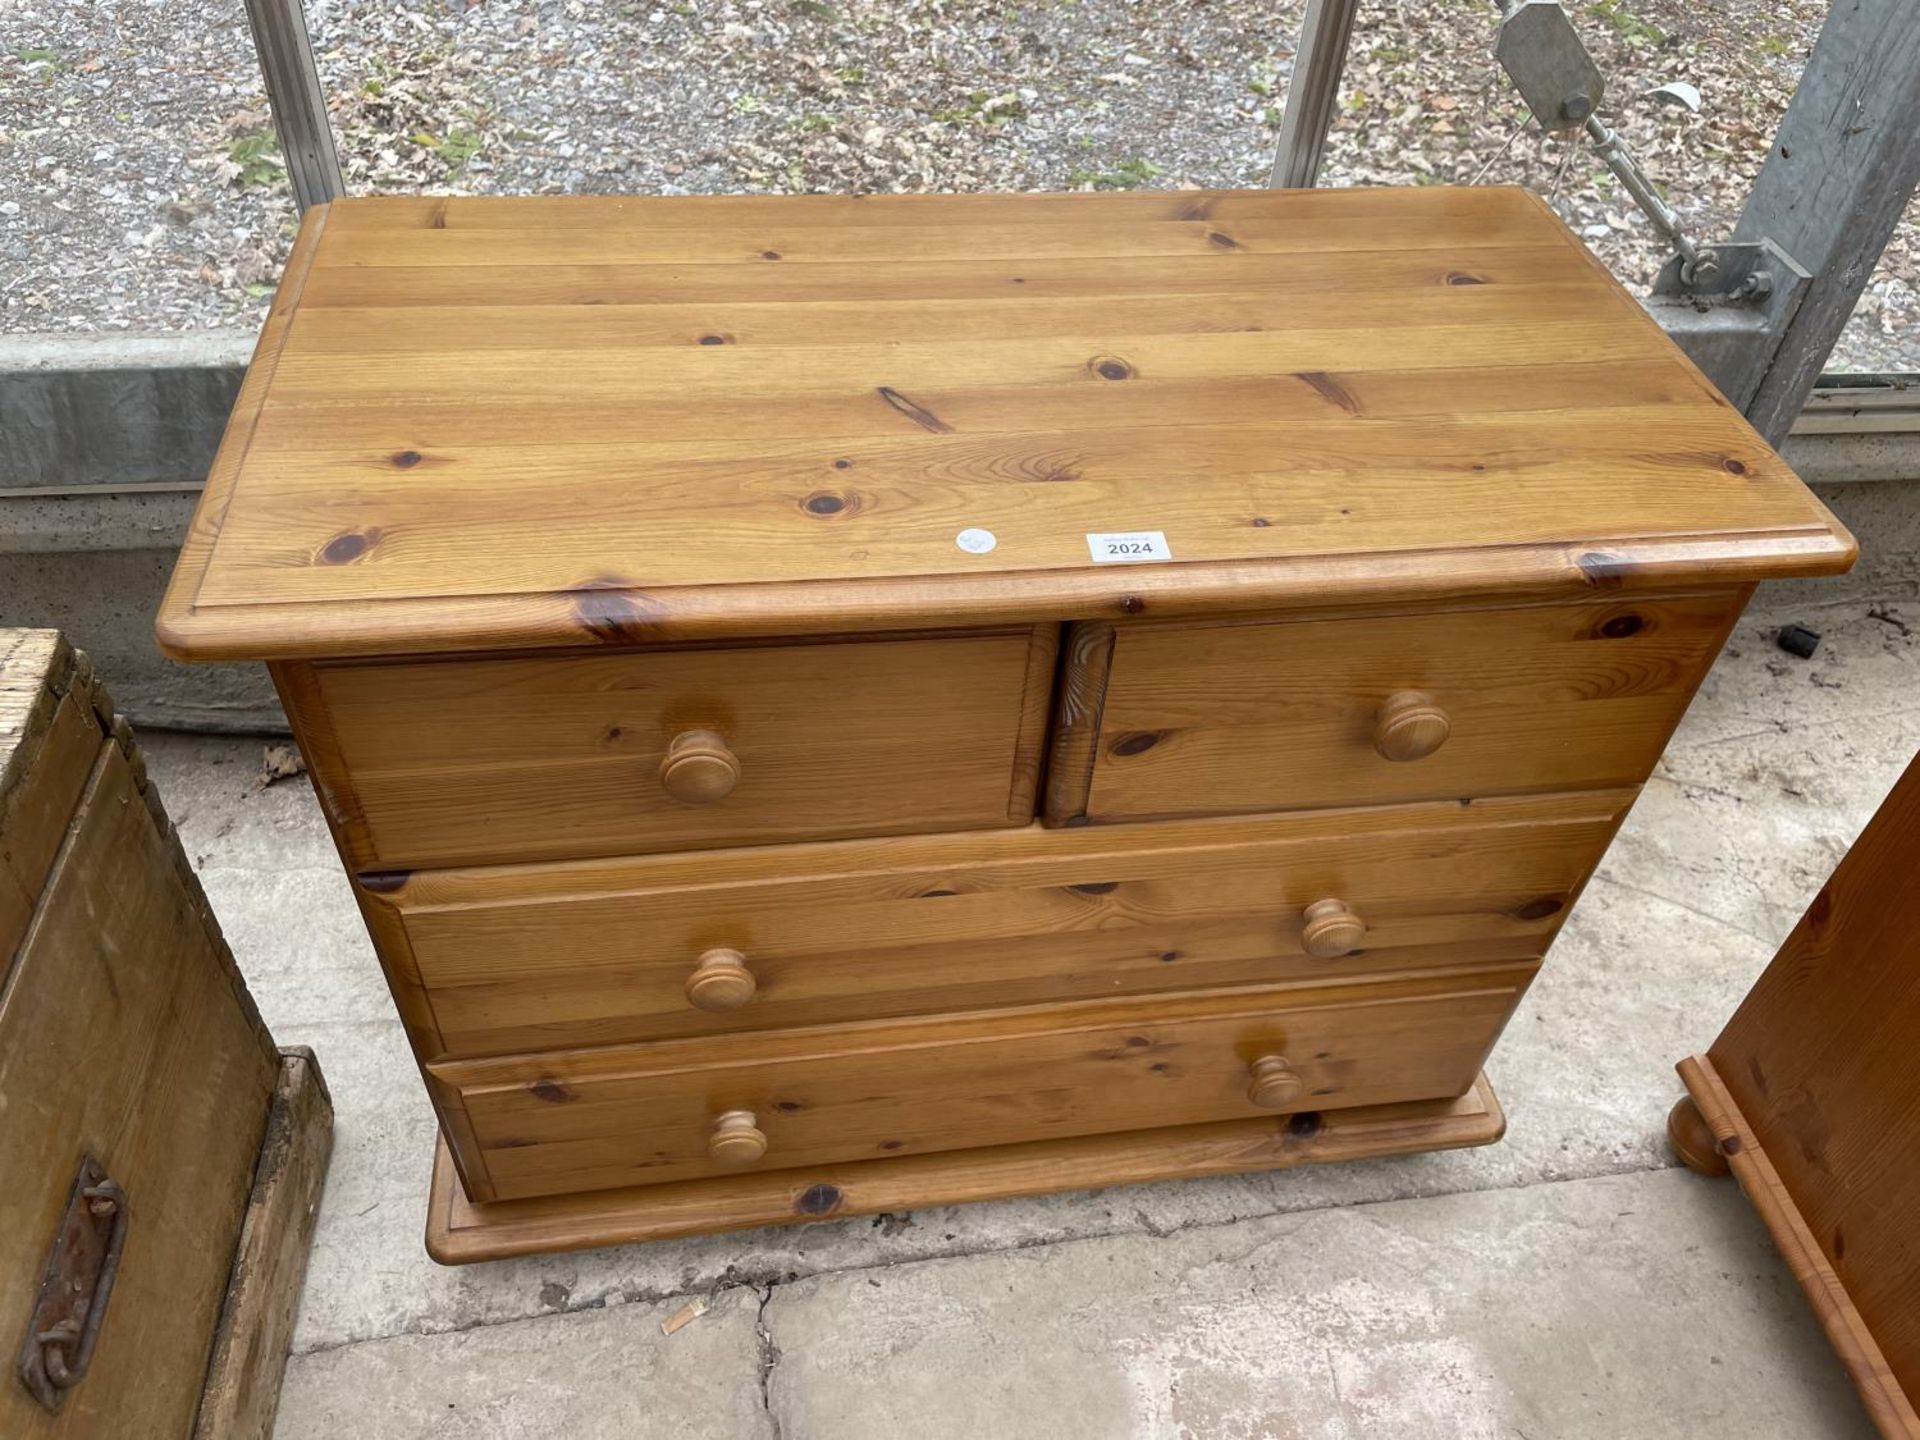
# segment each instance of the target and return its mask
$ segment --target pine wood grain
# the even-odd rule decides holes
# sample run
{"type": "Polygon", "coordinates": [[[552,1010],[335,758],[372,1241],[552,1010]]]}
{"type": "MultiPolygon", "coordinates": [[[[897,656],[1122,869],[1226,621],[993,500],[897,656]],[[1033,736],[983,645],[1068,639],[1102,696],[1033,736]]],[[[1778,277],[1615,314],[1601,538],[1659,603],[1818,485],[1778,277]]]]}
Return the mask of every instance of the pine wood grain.
{"type": "Polygon", "coordinates": [[[1912,763],[1707,1052],[1682,1065],[1682,1074],[1747,1193],[1774,1232],[1875,1419],[1888,1436],[1920,1437],[1912,1398],[1920,1395],[1920,1083],[1913,1059],[1920,1037],[1920,893],[1913,881],[1920,862],[1920,761],[1912,763]]]}
{"type": "Polygon", "coordinates": [[[1535,967],[1522,963],[1470,972],[1359,984],[1279,987],[946,1016],[925,1021],[870,1023],[432,1065],[432,1083],[459,1099],[485,1152],[495,1200],[686,1179],[721,1173],[706,1151],[713,1122],[726,1111],[748,1111],[768,1139],[766,1170],[1225,1119],[1249,1115],[1249,1066],[1263,1054],[1284,1055],[1306,1083],[1296,1109],[1329,1109],[1464,1094],[1535,967]]]}
{"type": "MultiPolygon", "coordinates": [[[[1099,709],[1068,706],[1056,728],[1055,775],[1047,817],[1054,823],[1498,794],[1504,792],[1638,783],[1650,769],[1745,602],[1742,592],[1711,592],[1683,597],[1612,599],[1581,604],[1301,621],[1239,620],[1116,627],[1099,709]],[[1383,704],[1408,691],[1427,697],[1451,719],[1448,738],[1423,760],[1389,761],[1376,748],[1383,704]]],[[[1068,676],[1068,692],[1098,683],[1068,676]]]]}
{"type": "Polygon", "coordinates": [[[1458,1099],[1271,1116],[831,1165],[487,1204],[473,1201],[462,1188],[444,1143],[436,1154],[426,1234],[427,1249],[445,1265],[755,1227],[886,1212],[898,1213],[995,1198],[1245,1172],[1490,1144],[1504,1134],[1505,1119],[1484,1074],[1458,1099]]]}
{"type": "Polygon", "coordinates": [[[879,642],[610,653],[427,663],[317,666],[281,687],[307,753],[354,866],[387,868],[573,857],[850,835],[1006,826],[1031,819],[1058,631],[1041,628],[879,642]],[[724,800],[690,805],[670,795],[661,783],[661,762],[675,736],[710,731],[737,756],[740,780],[724,800]]]}
{"type": "Polygon", "coordinates": [[[419,873],[363,895],[390,966],[417,980],[434,1028],[420,1043],[428,1059],[502,1054],[1286,980],[1352,978],[1542,955],[1633,796],[1630,790],[1578,795],[1072,831],[1039,830],[775,847],[722,853],[419,873]],[[756,984],[750,1001],[714,1014],[691,1004],[685,987],[702,954],[723,947],[739,954],[756,984]],[[1304,909],[1329,896],[1345,900],[1367,927],[1359,953],[1320,959],[1302,949],[1304,909]]]}
{"type": "MultiPolygon", "coordinates": [[[[1874,1327],[1860,1309],[1836,1267],[1831,1234],[1816,1231],[1775,1161],[1775,1152],[1771,1152],[1734,1098],[1710,1053],[1682,1060],[1677,1068],[1721,1155],[1764,1223],[1859,1394],[1869,1417],[1885,1440],[1916,1440],[1920,1435],[1920,1415],[1909,1398],[1906,1378],[1890,1359],[1874,1327]]],[[[1911,1230],[1912,1211],[1881,1212],[1857,1202],[1848,1211],[1891,1234],[1911,1230]]],[[[1914,1289],[1910,1257],[1901,1257],[1898,1268],[1880,1275],[1881,1288],[1894,1290],[1904,1311],[1910,1314],[1914,1289]]],[[[1805,1161],[1783,1153],[1779,1159],[1792,1168],[1804,1168],[1805,1161]]],[[[1775,1117],[1762,1114],[1762,1122],[1771,1124],[1775,1117]]],[[[1910,1371],[1911,1354],[1901,1356],[1910,1371]]],[[[1895,1333],[1896,1344],[1908,1337],[1895,1333]]]]}
{"type": "Polygon", "coordinates": [[[1610,584],[1675,585],[1845,568],[1853,542],[1537,199],[1515,190],[1249,192],[1189,196],[1016,196],[474,202],[347,200],[310,212],[158,627],[178,656],[265,658],[492,649],[1181,613],[1514,591],[1585,591],[1599,562],[1610,584]],[[1095,566],[1086,534],[1163,529],[1171,564],[1095,566]],[[954,542],[969,527],[993,531],[995,549],[969,554],[954,542]]]}

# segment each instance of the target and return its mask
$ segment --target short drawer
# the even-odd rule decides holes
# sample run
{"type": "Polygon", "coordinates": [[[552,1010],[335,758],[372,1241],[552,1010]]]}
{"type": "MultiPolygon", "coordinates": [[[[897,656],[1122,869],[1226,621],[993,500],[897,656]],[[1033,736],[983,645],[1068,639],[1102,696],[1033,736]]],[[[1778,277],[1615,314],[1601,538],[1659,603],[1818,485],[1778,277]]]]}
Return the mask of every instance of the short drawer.
{"type": "Polygon", "coordinates": [[[725,1174],[1202,1122],[1279,1111],[1319,1110],[1459,1095],[1467,1089],[1533,971],[1530,963],[1442,977],[1201,994],[964,1015],[916,1022],[778,1032],[430,1066],[444,1104],[464,1112],[465,1174],[475,1198],[507,1199],[725,1174]]]}
{"type": "Polygon", "coordinates": [[[1745,592],[1727,591],[1673,598],[1619,598],[1588,603],[1326,619],[1205,621],[1114,626],[1086,623],[1071,632],[1050,774],[1046,818],[1055,824],[1206,813],[1241,812],[1638,784],[1647,776],[1741,609],[1745,592]]]}
{"type": "Polygon", "coordinates": [[[1391,972],[1541,955],[1633,795],[1614,791],[1092,829],[1011,831],[376,877],[363,896],[387,961],[424,994],[433,1032],[417,1038],[427,1056],[473,1056],[1179,990],[1391,972]]]}
{"type": "Polygon", "coordinates": [[[874,641],[557,654],[499,659],[280,666],[276,673],[354,869],[523,861],[789,841],[823,837],[1010,826],[1031,820],[1057,639],[1054,626],[874,641]]]}

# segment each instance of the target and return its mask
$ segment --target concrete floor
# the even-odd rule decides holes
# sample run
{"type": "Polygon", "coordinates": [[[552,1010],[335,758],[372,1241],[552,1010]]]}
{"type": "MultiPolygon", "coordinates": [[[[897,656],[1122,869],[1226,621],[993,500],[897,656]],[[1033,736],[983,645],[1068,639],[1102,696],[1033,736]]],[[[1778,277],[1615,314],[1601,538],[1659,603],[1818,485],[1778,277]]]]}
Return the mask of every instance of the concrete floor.
{"type": "Polygon", "coordinates": [[[1674,1170],[1662,1136],[1678,1058],[1706,1046],[1920,742],[1920,609],[1847,604],[1756,619],[1741,625],[1488,1067],[1511,1119],[1504,1143],[1476,1151],[1033,1199],[455,1269],[434,1266],[420,1245],[434,1122],[306,782],[255,789],[260,743],[148,734],[148,759],[275,1035],[318,1051],[338,1106],[337,1143],[276,1433],[285,1440],[313,1437],[948,1437],[1645,1437],[1868,1438],[1872,1431],[1781,1262],[1735,1187],[1674,1170]],[[1802,618],[1826,633],[1813,662],[1791,659],[1770,642],[1773,620],[1802,618]],[[711,1307],[668,1337],[659,1324],[698,1296],[711,1307]]]}

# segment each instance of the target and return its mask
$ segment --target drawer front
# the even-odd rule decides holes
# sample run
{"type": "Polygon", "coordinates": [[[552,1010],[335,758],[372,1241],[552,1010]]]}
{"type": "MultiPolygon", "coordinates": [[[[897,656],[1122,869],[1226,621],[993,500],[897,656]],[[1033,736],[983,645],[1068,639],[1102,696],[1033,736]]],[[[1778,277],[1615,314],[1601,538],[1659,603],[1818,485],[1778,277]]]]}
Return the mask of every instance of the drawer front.
{"type": "Polygon", "coordinates": [[[541,860],[858,835],[1017,825],[1031,820],[1058,631],[1037,628],[883,641],[559,655],[487,660],[282,666],[277,669],[303,743],[355,869],[541,860]]]}
{"type": "Polygon", "coordinates": [[[433,1032],[421,1038],[429,1057],[497,1054],[1187,989],[1374,974],[1541,955],[1630,801],[1627,791],[1286,816],[1164,823],[1105,830],[1044,829],[413,875],[390,891],[364,893],[388,962],[425,995],[433,1032]]]}
{"type": "Polygon", "coordinates": [[[1404,801],[1639,783],[1647,776],[1744,603],[1745,591],[1674,598],[1624,598],[1583,604],[1347,618],[1077,627],[1072,634],[1049,785],[1048,820],[1057,823],[1404,801]]]}
{"type": "Polygon", "coordinates": [[[1228,992],[950,1017],[942,1020],[726,1037],[431,1066],[428,1073],[446,1103],[463,1107],[474,1149],[465,1173],[501,1199],[918,1153],[1253,1116],[1451,1096],[1467,1089],[1533,970],[1530,964],[1413,980],[1228,992]]]}

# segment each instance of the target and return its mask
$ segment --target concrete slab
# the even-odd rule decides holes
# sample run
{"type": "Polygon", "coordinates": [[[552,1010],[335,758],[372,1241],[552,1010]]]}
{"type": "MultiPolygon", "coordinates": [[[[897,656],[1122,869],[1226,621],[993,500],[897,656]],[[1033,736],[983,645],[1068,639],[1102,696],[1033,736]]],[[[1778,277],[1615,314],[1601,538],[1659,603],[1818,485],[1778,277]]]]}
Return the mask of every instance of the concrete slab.
{"type": "Polygon", "coordinates": [[[709,1311],[665,1336],[659,1325],[682,1306],[622,1305],[435,1336],[404,1336],[295,1357],[288,1365],[275,1440],[463,1440],[579,1440],[583,1437],[621,1437],[625,1440],[750,1440],[775,1434],[762,1401],[763,1346],[756,1326],[761,1298],[749,1289],[719,1294],[709,1311]]]}
{"type": "Polygon", "coordinates": [[[1734,1186],[1667,1171],[1253,1220],[1164,1238],[1126,1236],[809,1279],[775,1289],[764,1316],[776,1360],[768,1380],[771,1406],[783,1437],[1089,1440],[1487,1437],[1869,1440],[1874,1432],[1763,1231],[1734,1186]]]}

